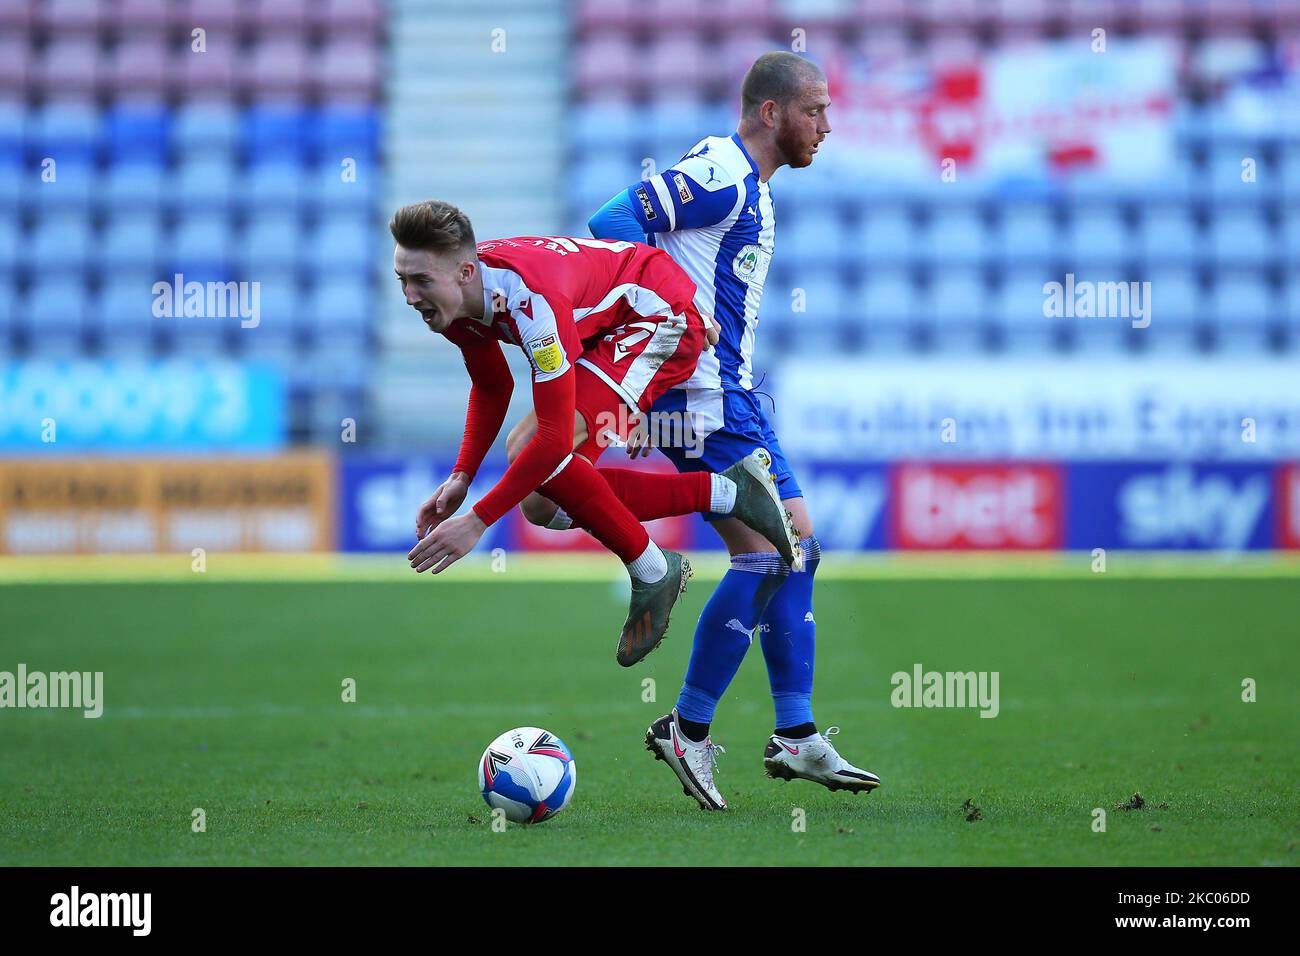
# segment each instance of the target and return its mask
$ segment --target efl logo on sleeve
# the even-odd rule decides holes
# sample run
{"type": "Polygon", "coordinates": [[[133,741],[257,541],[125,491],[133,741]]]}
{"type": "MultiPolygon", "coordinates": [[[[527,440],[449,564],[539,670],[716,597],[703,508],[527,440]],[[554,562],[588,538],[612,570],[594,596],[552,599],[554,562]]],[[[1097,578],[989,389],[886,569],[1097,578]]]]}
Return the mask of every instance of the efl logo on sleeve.
{"type": "Polygon", "coordinates": [[[643,186],[636,189],[636,194],[641,203],[645,217],[648,221],[657,218],[654,208],[647,191],[643,186]]]}
{"type": "Polygon", "coordinates": [[[556,335],[551,334],[527,343],[527,347],[539,371],[545,373],[557,371],[564,365],[564,354],[560,346],[556,335]]]}
{"type": "Polygon", "coordinates": [[[683,204],[693,201],[693,195],[690,190],[682,173],[678,173],[673,176],[673,181],[677,188],[678,194],[680,199],[683,204]]]}

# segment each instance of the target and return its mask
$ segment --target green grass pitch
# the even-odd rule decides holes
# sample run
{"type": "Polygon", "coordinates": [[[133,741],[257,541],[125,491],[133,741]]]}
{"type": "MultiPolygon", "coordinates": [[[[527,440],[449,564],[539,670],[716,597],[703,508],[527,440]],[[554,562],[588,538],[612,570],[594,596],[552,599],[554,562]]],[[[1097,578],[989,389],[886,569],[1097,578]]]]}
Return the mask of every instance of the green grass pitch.
{"type": "MultiPolygon", "coordinates": [[[[733,809],[724,814],[702,813],[642,747],[646,726],[671,707],[683,674],[694,621],[711,587],[698,577],[680,605],[664,646],[639,667],[624,671],[613,660],[624,590],[600,575],[549,581],[512,573],[310,580],[16,581],[0,584],[0,669],[104,671],[105,711],[98,721],[67,710],[0,710],[0,865],[680,864],[875,865],[1295,865],[1300,837],[1300,641],[1300,582],[1293,576],[1019,574],[973,579],[899,573],[829,576],[817,586],[818,664],[814,705],[820,727],[838,723],[840,750],[884,779],[877,793],[858,796],[764,778],[760,761],[772,714],[760,649],[754,646],[719,710],[713,738],[727,748],[717,778],[733,809]],[[571,807],[542,826],[494,832],[475,783],[476,760],[495,734],[530,723],[560,734],[576,755],[578,783],[571,807]],[[1000,714],[983,720],[974,709],[896,709],[889,677],[918,663],[928,670],[1000,672],[1000,714]],[[1137,791],[1147,800],[1140,811],[1115,809],[1137,791]],[[1241,701],[1244,678],[1257,681],[1257,702],[1241,701]],[[357,702],[343,703],[341,683],[355,678],[357,702]],[[1093,832],[1094,807],[1106,810],[1106,832],[1093,832]],[[192,831],[193,809],[204,809],[207,832],[192,831]],[[968,798],[982,813],[972,822],[961,808],[968,798]],[[645,679],[652,678],[657,702],[643,701],[645,679]]],[[[720,573],[717,556],[701,559],[701,571],[720,573]]]]}

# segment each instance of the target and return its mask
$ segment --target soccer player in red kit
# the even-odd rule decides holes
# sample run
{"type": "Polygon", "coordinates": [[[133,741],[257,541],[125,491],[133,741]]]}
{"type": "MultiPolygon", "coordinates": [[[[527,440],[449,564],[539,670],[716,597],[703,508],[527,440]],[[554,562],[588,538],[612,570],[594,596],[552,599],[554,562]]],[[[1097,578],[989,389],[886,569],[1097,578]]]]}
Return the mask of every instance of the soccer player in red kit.
{"type": "MultiPolygon", "coordinates": [[[[705,323],[693,304],[695,285],[667,254],[639,243],[546,237],[499,239],[476,245],[468,217],[447,202],[427,201],[400,208],[389,224],[396,246],[393,263],[407,300],[427,325],[460,348],[472,381],[464,435],[454,471],[421,508],[416,521],[421,540],[407,555],[414,570],[441,572],[472,549],[486,529],[536,490],[561,506],[575,525],[588,531],[624,562],[632,579],[631,609],[619,640],[617,658],[624,667],[636,663],[662,641],[670,612],[692,571],[683,555],[659,549],[593,464],[607,442],[608,423],[630,423],[629,412],[645,412],[666,390],[690,377],[706,341],[705,323]],[[531,364],[536,430],[525,446],[512,450],[511,464],[499,482],[464,516],[453,517],[505,419],[514,383],[500,343],[520,346],[531,364]]],[[[745,459],[721,474],[655,475],[654,494],[681,512],[718,510],[734,515],[768,533],[792,553],[795,536],[766,468],[745,459]]]]}

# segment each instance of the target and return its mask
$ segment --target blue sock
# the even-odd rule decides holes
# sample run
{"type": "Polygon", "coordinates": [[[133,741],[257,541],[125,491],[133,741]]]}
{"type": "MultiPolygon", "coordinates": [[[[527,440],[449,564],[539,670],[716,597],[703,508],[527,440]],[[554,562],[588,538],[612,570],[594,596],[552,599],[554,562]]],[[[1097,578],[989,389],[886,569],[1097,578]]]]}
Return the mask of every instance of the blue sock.
{"type": "Polygon", "coordinates": [[[814,721],[811,705],[815,650],[815,623],[812,606],[814,575],[820,562],[821,550],[815,535],[801,540],[805,562],[804,571],[790,574],[768,604],[761,620],[761,646],[768,670],[775,711],[775,728],[787,728],[814,721]]]}
{"type": "Polygon", "coordinates": [[[752,635],[772,594],[776,592],[789,571],[776,553],[751,553],[731,556],[731,566],[704,607],[696,628],[691,655],[684,683],[677,702],[677,710],[680,717],[703,724],[711,723],[718,702],[735,675],[752,641],[752,635]]]}

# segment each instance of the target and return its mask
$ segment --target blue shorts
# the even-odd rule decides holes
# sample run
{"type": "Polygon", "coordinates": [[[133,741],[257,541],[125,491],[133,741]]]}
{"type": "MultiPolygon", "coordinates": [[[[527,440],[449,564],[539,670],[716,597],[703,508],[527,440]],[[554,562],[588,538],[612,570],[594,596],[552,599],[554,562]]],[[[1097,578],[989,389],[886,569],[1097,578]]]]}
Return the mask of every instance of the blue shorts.
{"type": "MultiPolygon", "coordinates": [[[[670,459],[679,472],[720,472],[759,448],[765,449],[772,458],[771,471],[775,476],[778,491],[782,500],[804,496],[755,392],[738,388],[703,389],[671,389],[653,405],[649,431],[659,450],[670,459]],[[686,434],[677,422],[691,423],[686,434]]],[[[721,520],[722,515],[706,515],[706,520],[721,520]]]]}

